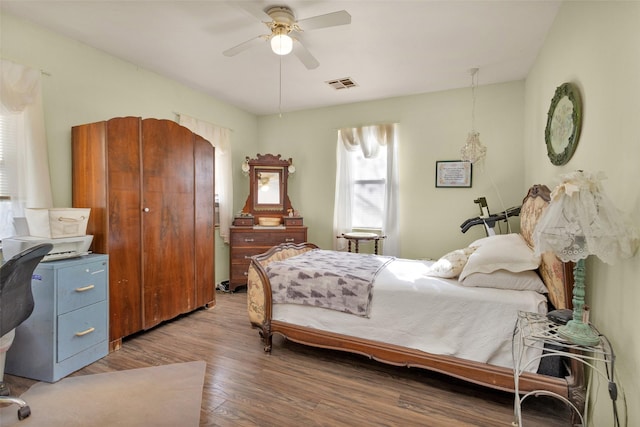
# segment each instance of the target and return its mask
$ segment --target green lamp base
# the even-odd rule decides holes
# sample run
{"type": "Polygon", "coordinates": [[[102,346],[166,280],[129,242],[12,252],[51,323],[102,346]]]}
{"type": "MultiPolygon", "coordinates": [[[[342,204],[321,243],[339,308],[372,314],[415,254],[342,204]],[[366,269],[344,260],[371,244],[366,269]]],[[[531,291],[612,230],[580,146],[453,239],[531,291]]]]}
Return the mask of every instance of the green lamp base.
{"type": "Polygon", "coordinates": [[[579,321],[571,320],[567,324],[558,328],[558,335],[572,343],[577,345],[588,346],[594,346],[600,343],[600,338],[589,325],[579,321]]]}

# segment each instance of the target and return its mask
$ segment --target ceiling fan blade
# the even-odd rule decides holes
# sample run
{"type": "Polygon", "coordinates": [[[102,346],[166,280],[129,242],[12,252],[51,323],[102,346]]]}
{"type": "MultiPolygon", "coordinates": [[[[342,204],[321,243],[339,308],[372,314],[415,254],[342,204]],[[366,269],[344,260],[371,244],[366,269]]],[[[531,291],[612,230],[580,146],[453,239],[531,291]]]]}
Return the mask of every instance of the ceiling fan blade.
{"type": "Polygon", "coordinates": [[[265,36],[261,35],[251,39],[231,48],[224,51],[223,54],[225,56],[230,57],[234,56],[259,44],[265,40],[265,36]]]}
{"type": "Polygon", "coordinates": [[[317,68],[319,64],[318,60],[312,55],[304,45],[298,38],[294,38],[295,41],[293,49],[293,53],[303,64],[309,70],[317,68]]]}
{"type": "Polygon", "coordinates": [[[350,24],[351,22],[351,15],[347,11],[343,10],[313,17],[302,19],[297,22],[300,28],[304,31],[336,26],[350,24]]]}

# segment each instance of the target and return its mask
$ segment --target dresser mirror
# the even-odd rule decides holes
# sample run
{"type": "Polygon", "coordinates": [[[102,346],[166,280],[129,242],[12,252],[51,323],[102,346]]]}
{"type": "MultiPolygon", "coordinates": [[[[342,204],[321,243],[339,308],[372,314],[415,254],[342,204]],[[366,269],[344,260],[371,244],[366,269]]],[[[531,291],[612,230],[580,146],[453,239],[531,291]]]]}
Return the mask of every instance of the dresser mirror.
{"type": "Polygon", "coordinates": [[[256,158],[252,159],[247,157],[243,165],[243,170],[248,172],[250,184],[250,192],[242,212],[245,215],[252,215],[255,217],[267,217],[280,218],[288,214],[292,207],[287,192],[287,186],[289,171],[292,164],[292,159],[284,160],[280,155],[264,154],[266,155],[257,154],[256,158]]]}
{"type": "Polygon", "coordinates": [[[258,211],[283,210],[283,196],[284,192],[281,187],[283,183],[282,177],[284,172],[284,168],[280,167],[271,168],[265,167],[255,168],[255,179],[252,183],[258,187],[254,189],[255,200],[254,201],[254,210],[258,211]]]}

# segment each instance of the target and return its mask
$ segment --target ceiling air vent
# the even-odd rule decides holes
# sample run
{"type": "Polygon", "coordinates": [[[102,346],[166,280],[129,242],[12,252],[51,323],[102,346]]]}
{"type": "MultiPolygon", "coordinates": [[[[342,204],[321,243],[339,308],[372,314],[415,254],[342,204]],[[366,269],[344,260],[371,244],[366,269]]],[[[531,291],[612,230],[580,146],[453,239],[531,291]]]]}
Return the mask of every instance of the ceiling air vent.
{"type": "Polygon", "coordinates": [[[339,90],[352,88],[358,86],[351,78],[342,78],[340,79],[330,80],[325,82],[329,85],[329,86],[336,90],[339,90]]]}

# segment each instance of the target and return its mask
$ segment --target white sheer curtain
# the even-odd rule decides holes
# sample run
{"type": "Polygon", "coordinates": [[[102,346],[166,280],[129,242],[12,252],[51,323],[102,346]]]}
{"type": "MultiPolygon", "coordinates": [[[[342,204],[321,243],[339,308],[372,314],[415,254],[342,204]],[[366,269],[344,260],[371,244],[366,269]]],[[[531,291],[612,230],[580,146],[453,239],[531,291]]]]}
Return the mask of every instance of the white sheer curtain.
{"type": "MultiPolygon", "coordinates": [[[[336,185],[334,211],[334,233],[337,237],[343,233],[352,231],[352,209],[354,180],[351,172],[353,168],[353,157],[349,153],[360,149],[366,159],[375,157],[380,149],[386,149],[387,161],[386,188],[382,234],[387,236],[383,244],[383,255],[399,256],[399,231],[398,216],[399,200],[397,140],[397,124],[384,124],[354,128],[340,129],[338,133],[337,154],[336,185]]],[[[335,239],[334,244],[334,250],[344,250],[347,242],[343,239],[335,239]]]]}
{"type": "Polygon", "coordinates": [[[230,135],[230,129],[217,126],[213,124],[182,114],[178,114],[179,124],[189,129],[209,141],[215,148],[215,190],[219,199],[219,231],[221,237],[225,243],[229,243],[229,231],[233,214],[233,196],[232,165],[230,135]]]}
{"type": "Polygon", "coordinates": [[[0,97],[1,101],[0,116],[0,197],[0,239],[16,234],[13,228],[13,218],[23,216],[25,208],[52,208],[52,198],[41,88],[41,71],[2,59],[0,63],[0,97]]]}

